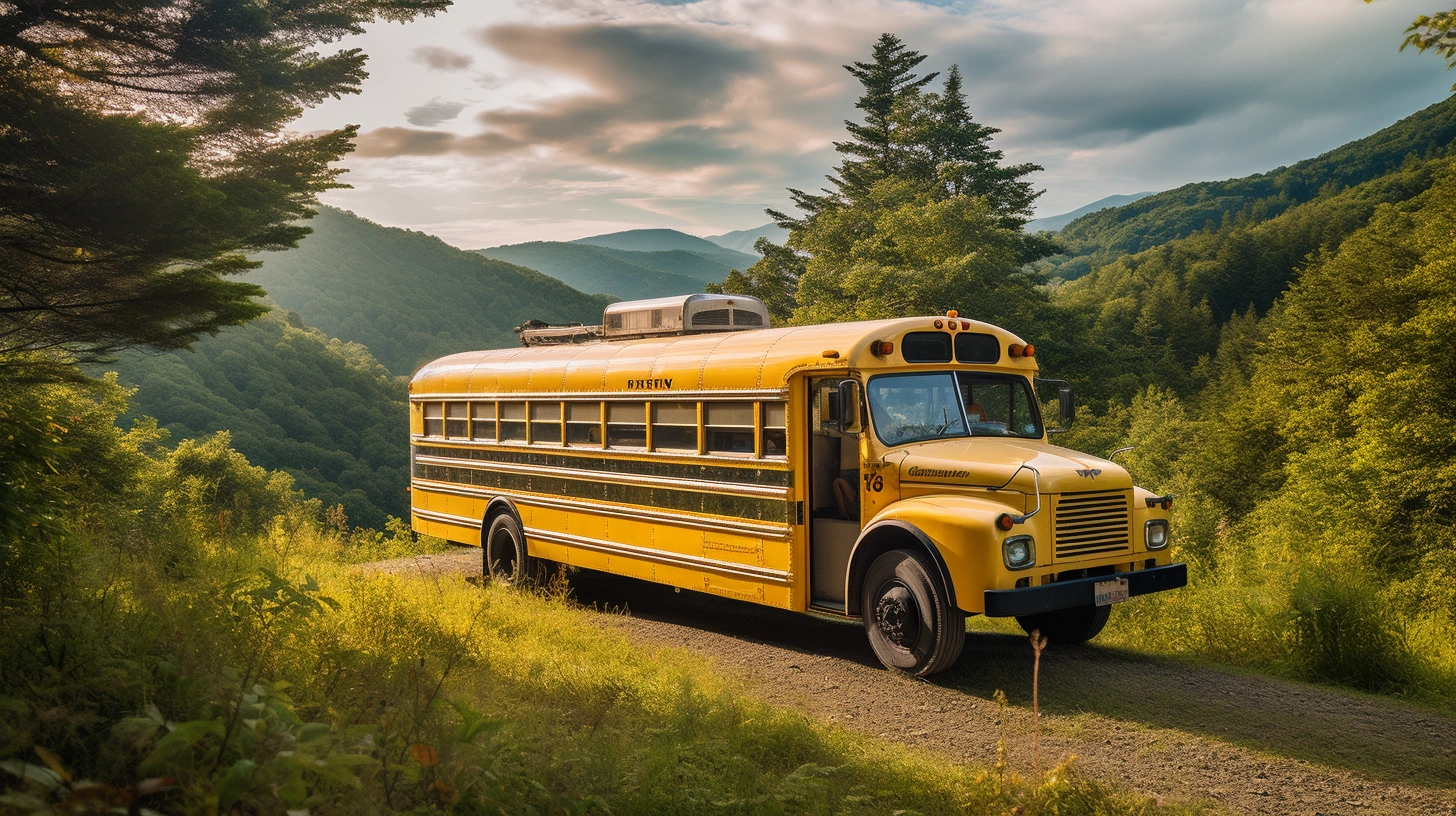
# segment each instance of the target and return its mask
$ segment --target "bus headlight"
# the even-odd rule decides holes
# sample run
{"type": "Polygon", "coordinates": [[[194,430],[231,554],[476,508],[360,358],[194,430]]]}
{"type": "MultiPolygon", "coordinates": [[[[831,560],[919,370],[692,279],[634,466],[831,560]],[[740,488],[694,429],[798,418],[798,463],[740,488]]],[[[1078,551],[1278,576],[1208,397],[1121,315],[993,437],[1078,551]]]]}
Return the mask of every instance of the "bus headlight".
{"type": "Polygon", "coordinates": [[[1006,538],[1003,542],[1003,559],[1006,567],[1010,570],[1021,570],[1034,565],[1036,556],[1034,538],[1029,535],[1021,535],[1006,538]]]}
{"type": "Polygon", "coordinates": [[[1169,530],[1168,521],[1164,519],[1154,519],[1145,523],[1145,542],[1147,550],[1160,550],[1168,546],[1169,540],[1169,530]]]}

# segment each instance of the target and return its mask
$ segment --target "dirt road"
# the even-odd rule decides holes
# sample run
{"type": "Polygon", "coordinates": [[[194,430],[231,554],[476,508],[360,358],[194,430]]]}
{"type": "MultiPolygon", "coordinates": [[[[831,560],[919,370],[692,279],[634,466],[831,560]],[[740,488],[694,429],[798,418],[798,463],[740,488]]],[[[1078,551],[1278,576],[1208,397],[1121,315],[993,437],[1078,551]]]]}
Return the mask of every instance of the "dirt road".
{"type": "MultiPolygon", "coordinates": [[[[1388,700],[1093,646],[1048,648],[1041,666],[1042,755],[1046,764],[1073,753],[1085,772],[1167,800],[1212,800],[1237,813],[1312,816],[1395,814],[1456,816],[1456,720],[1388,700]]],[[[681,648],[711,658],[724,673],[739,678],[757,697],[849,728],[978,765],[993,764],[998,737],[1005,736],[1013,766],[1027,771],[1035,767],[1031,735],[1031,650],[1025,637],[971,633],[959,664],[925,682],[884,671],[874,659],[858,623],[790,613],[598,573],[582,572],[571,579],[576,599],[602,610],[595,620],[648,647],[681,648]],[[1003,713],[992,699],[999,688],[1011,704],[1003,713]]],[[[388,571],[480,572],[478,550],[379,564],[388,571]]]]}

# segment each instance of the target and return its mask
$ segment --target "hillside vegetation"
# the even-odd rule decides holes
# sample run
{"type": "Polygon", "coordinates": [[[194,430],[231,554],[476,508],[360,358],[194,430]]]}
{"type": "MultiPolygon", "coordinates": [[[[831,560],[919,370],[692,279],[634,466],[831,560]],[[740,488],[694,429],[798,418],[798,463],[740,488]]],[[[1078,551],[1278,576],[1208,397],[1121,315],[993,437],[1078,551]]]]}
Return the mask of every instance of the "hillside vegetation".
{"type": "Polygon", "coordinates": [[[1203,812],[1108,788],[1082,776],[1073,761],[1025,776],[1003,762],[991,768],[953,765],[757,703],[718,679],[711,667],[680,652],[649,652],[587,621],[563,596],[473,585],[460,577],[401,577],[358,567],[361,562],[435,549],[396,522],[387,533],[348,529],[295,491],[290,477],[251,465],[220,436],[167,448],[147,421],[123,432],[114,421],[129,407],[119,386],[13,385],[0,392],[0,610],[0,781],[5,812],[270,813],[533,813],[546,814],[787,813],[1138,814],[1203,812]]]}
{"type": "Polygon", "coordinates": [[[392,375],[361,345],[333,339],[303,325],[297,313],[275,310],[264,317],[198,342],[191,351],[175,351],[160,355],[129,352],[102,368],[118,371],[121,384],[136,388],[131,416],[151,416],[176,440],[204,438],[222,430],[230,433],[232,446],[253,462],[270,470],[286,472],[305,494],[330,506],[341,504],[353,524],[383,530],[387,515],[408,516],[408,451],[406,386],[403,378],[392,375]]]}
{"type": "Polygon", "coordinates": [[[1428,107],[1372,135],[1293,165],[1243,178],[1190,184],[1139,199],[1134,203],[1085,215],[1064,227],[1057,236],[1067,253],[1050,259],[1044,270],[1051,278],[1074,279],[1122,254],[1137,252],[1241,219],[1264,220],[1278,215],[1289,208],[1383,176],[1398,170],[1409,158],[1426,159],[1449,155],[1456,135],[1456,96],[1428,107]]]}
{"type": "Polygon", "coordinates": [[[473,349],[510,347],[520,343],[512,328],[528,320],[599,322],[605,299],[582,293],[542,273],[456,249],[431,235],[383,226],[326,206],[308,224],[314,230],[296,249],[259,256],[264,265],[246,278],[266,289],[269,297],[327,335],[363,345],[394,374],[408,374],[421,364],[446,354],[473,349]]]}

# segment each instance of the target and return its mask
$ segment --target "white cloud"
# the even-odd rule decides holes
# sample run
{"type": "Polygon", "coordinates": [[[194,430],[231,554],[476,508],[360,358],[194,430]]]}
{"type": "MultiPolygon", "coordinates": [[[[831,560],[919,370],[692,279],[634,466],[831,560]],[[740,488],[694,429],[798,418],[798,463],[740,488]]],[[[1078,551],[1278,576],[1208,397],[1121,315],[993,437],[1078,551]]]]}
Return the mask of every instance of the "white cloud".
{"type": "Polygon", "coordinates": [[[1427,6],[1420,0],[1394,0],[1370,5],[1353,0],[1062,2],[919,3],[906,0],[705,0],[666,4],[618,0],[516,0],[512,3],[460,4],[438,18],[402,26],[376,26],[353,43],[372,55],[365,94],[314,110],[302,122],[314,129],[359,121],[365,132],[359,153],[347,161],[356,190],[331,193],[325,198],[383,223],[426,228],[467,247],[647,225],[714,233],[764,223],[764,206],[784,207],[786,186],[817,188],[836,160],[829,142],[841,137],[859,89],[840,64],[865,57],[878,34],[890,30],[927,55],[926,71],[961,64],[975,118],[1003,130],[995,142],[1011,160],[1043,164],[1041,213],[1065,212],[1102,196],[1258,172],[1314,155],[1370,133],[1445,96],[1451,79],[1434,58],[1397,53],[1402,29],[1427,6]],[[447,110],[451,98],[479,99],[474,118],[447,110]]]}

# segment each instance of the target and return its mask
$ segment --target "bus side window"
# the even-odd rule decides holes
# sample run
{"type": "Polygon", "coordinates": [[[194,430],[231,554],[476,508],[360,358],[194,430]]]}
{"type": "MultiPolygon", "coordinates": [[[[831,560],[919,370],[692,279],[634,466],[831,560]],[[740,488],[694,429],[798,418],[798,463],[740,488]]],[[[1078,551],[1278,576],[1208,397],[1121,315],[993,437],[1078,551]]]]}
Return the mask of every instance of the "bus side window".
{"type": "Polygon", "coordinates": [[[448,402],[445,407],[445,435],[450,438],[456,438],[461,439],[468,438],[468,403],[462,402],[448,402]]]}
{"type": "Polygon", "coordinates": [[[424,406],[424,436],[444,437],[443,403],[437,402],[426,402],[424,406]]]}
{"type": "Polygon", "coordinates": [[[762,404],[762,423],[760,455],[765,458],[782,458],[786,456],[786,404],[782,402],[767,402],[762,404]]]}
{"type": "Polygon", "coordinates": [[[496,441],[496,407],[494,402],[477,402],[472,404],[472,417],[471,434],[473,440],[496,441]]]}
{"type": "Polygon", "coordinates": [[[563,445],[562,413],[562,402],[531,402],[530,407],[531,429],[531,443],[536,444],[563,445]]]}
{"type": "Polygon", "coordinates": [[[646,449],[646,403],[642,402],[616,403],[608,403],[607,443],[610,448],[623,448],[646,449]]]}
{"type": "Polygon", "coordinates": [[[524,442],[526,438],[526,405],[521,402],[504,402],[499,404],[499,411],[500,441],[524,442]]]}
{"type": "Polygon", "coordinates": [[[653,417],[652,424],[653,450],[698,451],[698,424],[697,405],[693,403],[653,403],[651,407],[653,417]]]}
{"type": "Polygon", "coordinates": [[[584,445],[598,447],[601,443],[601,403],[597,402],[588,403],[566,403],[567,445],[584,445]]]}
{"type": "Polygon", "coordinates": [[[705,404],[706,448],[709,453],[735,453],[752,455],[754,451],[754,403],[721,403],[709,402],[705,404]]]}

